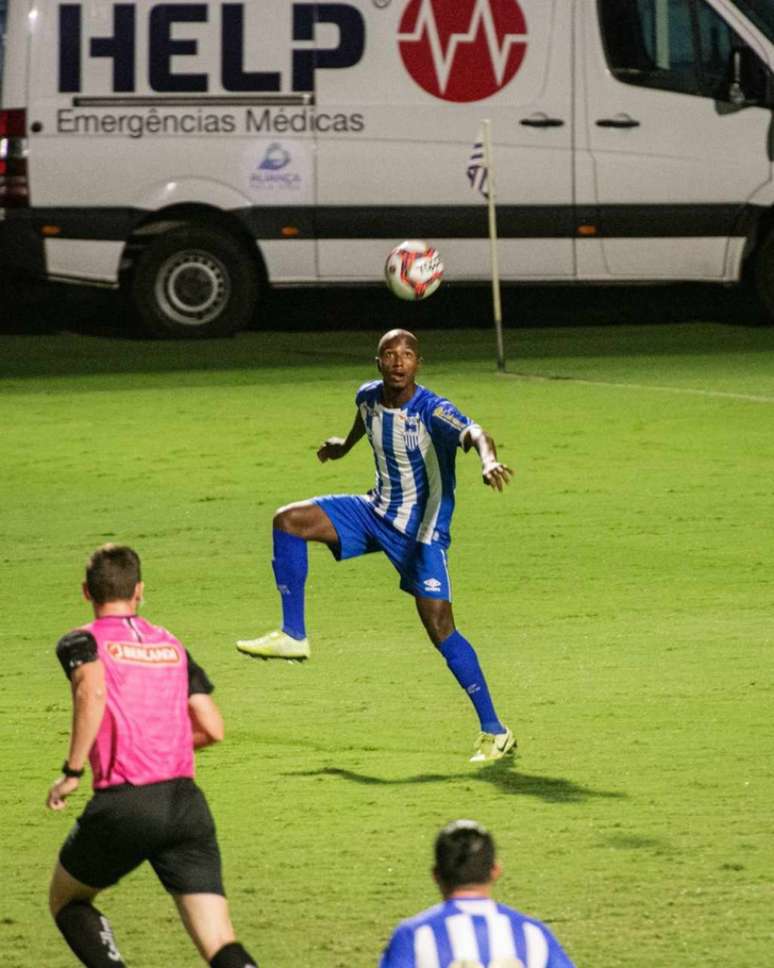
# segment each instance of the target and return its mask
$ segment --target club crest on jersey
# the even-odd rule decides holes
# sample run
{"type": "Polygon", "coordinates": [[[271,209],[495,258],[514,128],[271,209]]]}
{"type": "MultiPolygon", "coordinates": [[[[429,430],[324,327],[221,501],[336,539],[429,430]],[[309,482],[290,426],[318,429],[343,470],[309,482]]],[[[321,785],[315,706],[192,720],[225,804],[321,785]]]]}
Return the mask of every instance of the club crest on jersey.
{"type": "Polygon", "coordinates": [[[405,416],[404,421],[403,430],[405,443],[407,450],[416,450],[419,446],[420,424],[420,420],[418,416],[405,416]]]}
{"type": "Polygon", "coordinates": [[[460,419],[458,415],[450,408],[439,405],[433,410],[433,416],[442,420],[458,430],[463,430],[468,424],[460,419]]]}
{"type": "Polygon", "coordinates": [[[108,642],[106,646],[106,651],[115,662],[145,665],[171,665],[178,664],[181,660],[180,654],[172,645],[148,645],[136,643],[108,642]]]}

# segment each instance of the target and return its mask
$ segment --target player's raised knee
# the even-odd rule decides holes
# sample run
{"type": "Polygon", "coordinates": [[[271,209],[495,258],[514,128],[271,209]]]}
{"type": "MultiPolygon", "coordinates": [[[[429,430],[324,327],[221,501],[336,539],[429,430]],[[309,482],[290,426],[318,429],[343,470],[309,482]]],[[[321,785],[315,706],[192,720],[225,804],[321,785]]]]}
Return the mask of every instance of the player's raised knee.
{"type": "Polygon", "coordinates": [[[273,519],[273,528],[300,537],[306,537],[305,532],[308,528],[309,509],[314,506],[306,503],[302,504],[297,503],[281,507],[275,513],[273,519]]]}
{"type": "Polygon", "coordinates": [[[275,514],[273,520],[273,526],[275,530],[284,532],[308,541],[332,542],[337,540],[337,534],[331,522],[323,510],[315,502],[307,501],[288,505],[279,509],[275,514]]]}

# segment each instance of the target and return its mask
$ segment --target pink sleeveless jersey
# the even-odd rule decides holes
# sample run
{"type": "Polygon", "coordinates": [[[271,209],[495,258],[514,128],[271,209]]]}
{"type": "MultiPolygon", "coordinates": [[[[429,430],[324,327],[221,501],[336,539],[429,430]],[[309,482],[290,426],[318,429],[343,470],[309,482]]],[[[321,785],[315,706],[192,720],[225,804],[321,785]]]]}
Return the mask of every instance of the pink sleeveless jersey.
{"type": "Polygon", "coordinates": [[[105,713],[90,755],[94,789],[101,789],[127,783],[141,785],[194,775],[194,762],[192,728],[188,713],[188,659],[185,649],[167,630],[153,625],[141,617],[102,617],[85,626],[96,638],[99,657],[105,668],[107,701],[105,713]]]}

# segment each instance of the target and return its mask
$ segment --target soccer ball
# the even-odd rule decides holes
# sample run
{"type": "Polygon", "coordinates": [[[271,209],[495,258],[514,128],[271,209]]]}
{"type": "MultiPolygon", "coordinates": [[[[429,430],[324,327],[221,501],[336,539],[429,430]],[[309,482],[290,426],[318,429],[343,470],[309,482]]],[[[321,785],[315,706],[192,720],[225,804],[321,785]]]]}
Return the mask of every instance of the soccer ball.
{"type": "Polygon", "coordinates": [[[413,301],[425,299],[437,290],[443,278],[444,267],[438,251],[423,241],[415,240],[406,240],[390,252],[385,265],[385,279],[390,290],[400,299],[413,301]]]}

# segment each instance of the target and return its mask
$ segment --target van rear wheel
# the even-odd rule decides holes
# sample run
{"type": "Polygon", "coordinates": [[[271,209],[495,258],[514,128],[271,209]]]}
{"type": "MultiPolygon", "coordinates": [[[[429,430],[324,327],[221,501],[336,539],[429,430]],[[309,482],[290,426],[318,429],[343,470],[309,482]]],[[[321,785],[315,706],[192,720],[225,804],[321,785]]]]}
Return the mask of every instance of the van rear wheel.
{"type": "Polygon", "coordinates": [[[157,236],[139,252],[129,282],[129,294],[134,310],[146,332],[155,337],[168,338],[206,338],[230,335],[246,327],[252,318],[258,295],[258,272],[256,262],[240,241],[227,233],[198,225],[189,224],[176,227],[157,236]]]}

